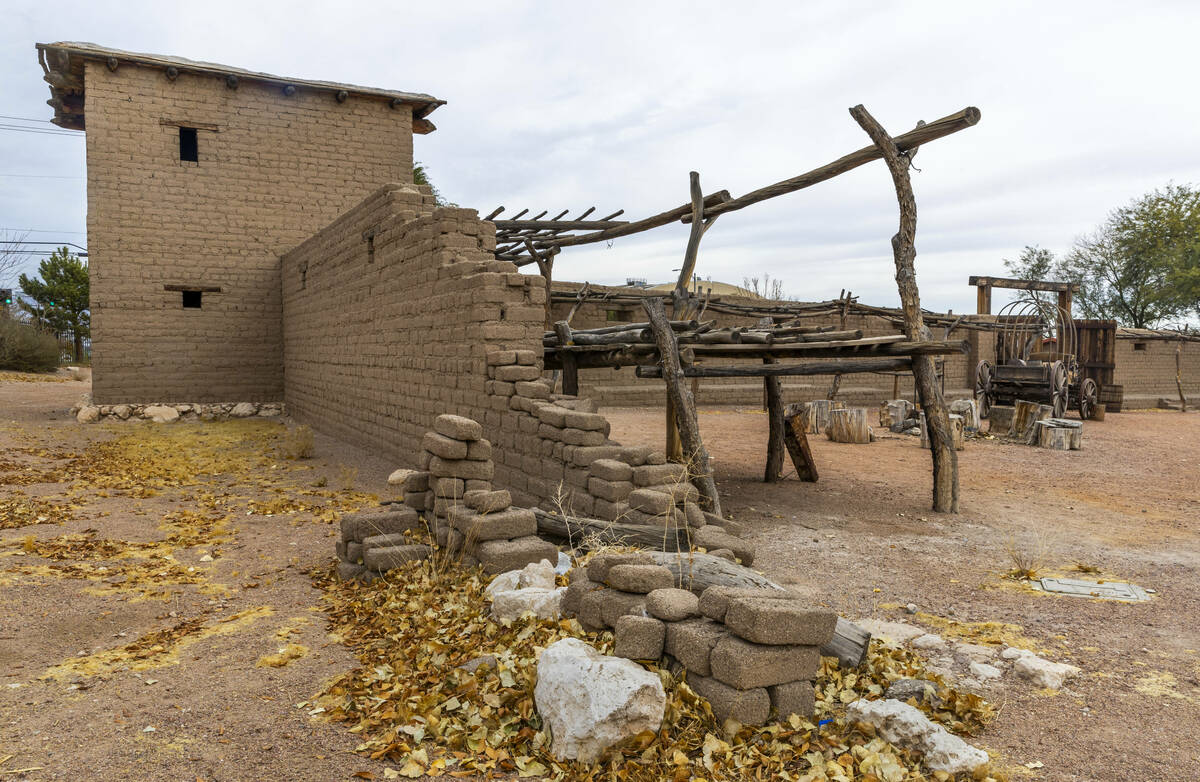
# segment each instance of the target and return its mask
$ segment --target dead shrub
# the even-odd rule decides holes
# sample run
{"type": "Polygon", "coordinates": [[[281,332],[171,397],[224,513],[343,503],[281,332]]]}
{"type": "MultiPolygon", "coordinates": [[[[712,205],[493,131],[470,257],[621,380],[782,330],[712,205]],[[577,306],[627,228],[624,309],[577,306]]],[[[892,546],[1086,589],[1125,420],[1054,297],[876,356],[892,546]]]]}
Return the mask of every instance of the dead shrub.
{"type": "Polygon", "coordinates": [[[1027,536],[1025,540],[1019,542],[1014,536],[1010,536],[1005,543],[1005,550],[1013,567],[1004,575],[1019,580],[1035,580],[1040,578],[1039,572],[1046,564],[1046,559],[1051,547],[1050,537],[1043,531],[1039,530],[1027,536]]]}
{"type": "Polygon", "coordinates": [[[308,425],[299,425],[290,429],[284,434],[280,443],[280,450],[284,458],[293,460],[308,459],[314,457],[315,445],[313,431],[308,425]]]}
{"type": "Polygon", "coordinates": [[[358,476],[358,468],[349,466],[341,465],[338,469],[338,488],[343,491],[353,491],[356,487],[358,476]]]}

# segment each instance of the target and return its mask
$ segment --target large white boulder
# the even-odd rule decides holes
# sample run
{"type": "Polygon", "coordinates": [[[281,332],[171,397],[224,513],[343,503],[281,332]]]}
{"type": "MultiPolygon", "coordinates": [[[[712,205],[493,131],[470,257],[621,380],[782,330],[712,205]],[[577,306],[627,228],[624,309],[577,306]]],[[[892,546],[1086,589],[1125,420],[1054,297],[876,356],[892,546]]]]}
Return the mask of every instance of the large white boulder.
{"type": "Polygon", "coordinates": [[[538,562],[526,565],[520,572],[518,583],[518,589],[532,588],[554,589],[556,585],[555,578],[556,574],[553,566],[548,560],[544,559],[538,562]]]}
{"type": "Polygon", "coordinates": [[[539,619],[555,619],[560,615],[562,599],[566,592],[566,587],[551,589],[529,587],[529,588],[498,591],[492,593],[491,615],[498,620],[515,620],[526,611],[533,611],[539,619]]]}
{"type": "Polygon", "coordinates": [[[150,405],[145,408],[143,412],[143,417],[155,423],[167,423],[175,421],[179,419],[179,413],[175,407],[166,405],[150,405]]]}
{"type": "Polygon", "coordinates": [[[1069,664],[1052,662],[1027,650],[1019,650],[1013,665],[1015,671],[1021,676],[1031,681],[1038,687],[1047,689],[1056,690],[1061,688],[1066,679],[1073,677],[1080,672],[1080,668],[1069,664]]]}
{"type": "Polygon", "coordinates": [[[872,701],[861,699],[851,703],[847,708],[847,719],[868,723],[874,726],[882,738],[895,745],[922,753],[926,764],[930,769],[955,774],[972,771],[990,761],[987,753],[970,745],[930,720],[918,709],[901,701],[889,699],[872,701]]]}
{"type": "Polygon", "coordinates": [[[229,416],[236,418],[242,418],[254,416],[257,411],[257,407],[253,404],[248,402],[242,402],[235,405],[230,411],[229,416]]]}
{"type": "Polygon", "coordinates": [[[566,638],[553,643],[542,652],[537,667],[538,680],[535,690],[535,706],[552,735],[551,751],[558,759],[574,759],[587,763],[596,761],[608,747],[644,731],[660,729],[667,700],[660,679],[631,660],[603,655],[579,639],[566,638]]]}
{"type": "Polygon", "coordinates": [[[98,421],[101,417],[101,411],[98,406],[90,405],[86,405],[79,408],[76,414],[76,418],[79,423],[92,423],[98,421]]]}

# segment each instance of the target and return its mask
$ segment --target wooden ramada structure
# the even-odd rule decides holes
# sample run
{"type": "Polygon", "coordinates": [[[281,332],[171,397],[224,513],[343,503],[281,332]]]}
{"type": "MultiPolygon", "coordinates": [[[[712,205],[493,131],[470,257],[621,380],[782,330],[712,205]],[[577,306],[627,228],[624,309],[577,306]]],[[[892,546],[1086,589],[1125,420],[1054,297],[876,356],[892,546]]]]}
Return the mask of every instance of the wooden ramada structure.
{"type": "Polygon", "coordinates": [[[508,219],[499,218],[505,207],[497,208],[486,217],[496,225],[496,257],[522,266],[536,264],[546,283],[547,330],[544,367],[563,371],[563,393],[577,394],[579,371],[588,368],[636,365],[638,377],[662,377],[665,381],[668,406],[668,451],[677,435],[681,453],[692,462],[701,493],[710,510],[721,512],[706,452],[699,431],[693,394],[684,379],[691,377],[762,376],[770,419],[767,480],[779,475],[787,433],[779,377],[793,375],[910,370],[929,425],[934,478],[933,507],[937,511],[956,512],[958,503],[957,463],[946,406],[936,382],[934,356],[968,350],[965,341],[933,340],[920,305],[914,267],[916,207],[909,176],[910,163],[920,146],[977,124],[980,111],[971,107],[892,138],[860,104],[849,111],[873,143],[829,164],[735,198],[726,191],[704,194],[697,171],[690,174],[690,202],[636,222],[618,220],[623,210],[592,220],[593,207],[571,219],[565,210],[547,219],[548,210],[526,219],[527,208],[508,219]],[[762,311],[760,325],[752,329],[715,329],[701,320],[709,303],[689,292],[702,237],[721,215],[815,185],[882,157],[891,173],[900,209],[900,229],[892,239],[897,283],[902,305],[898,313],[901,335],[864,338],[860,332],[804,326],[805,314],[827,314],[833,306],[849,307],[850,300],[762,311]],[[632,235],[678,221],[692,225],[677,283],[669,298],[672,315],[668,318],[664,298],[638,297],[647,314],[647,322],[572,332],[568,319],[550,323],[551,287],[555,258],[564,248],[632,235]],[[720,365],[707,362],[731,359],[758,359],[762,364],[720,365]]]}

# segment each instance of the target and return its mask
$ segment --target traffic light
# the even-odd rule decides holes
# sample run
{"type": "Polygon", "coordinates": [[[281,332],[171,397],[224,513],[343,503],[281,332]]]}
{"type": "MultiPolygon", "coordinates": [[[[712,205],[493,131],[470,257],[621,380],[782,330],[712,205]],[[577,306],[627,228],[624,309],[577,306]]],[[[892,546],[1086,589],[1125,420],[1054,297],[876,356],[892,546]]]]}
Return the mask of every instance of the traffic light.
{"type": "Polygon", "coordinates": [[[11,306],[12,302],[12,289],[0,289],[0,303],[6,306],[11,306]]]}

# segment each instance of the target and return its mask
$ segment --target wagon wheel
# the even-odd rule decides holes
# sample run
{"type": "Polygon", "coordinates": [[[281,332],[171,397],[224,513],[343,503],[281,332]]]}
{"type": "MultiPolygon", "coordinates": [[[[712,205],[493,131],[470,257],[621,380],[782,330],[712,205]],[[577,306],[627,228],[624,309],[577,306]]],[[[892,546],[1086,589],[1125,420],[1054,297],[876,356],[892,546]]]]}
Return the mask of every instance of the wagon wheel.
{"type": "Polygon", "coordinates": [[[983,360],[977,364],[976,372],[975,395],[978,407],[978,411],[981,419],[987,418],[995,397],[993,389],[993,366],[989,361],[983,360]]]}
{"type": "Polygon", "coordinates": [[[1080,387],[1079,411],[1081,419],[1090,419],[1095,416],[1098,398],[1098,386],[1092,378],[1085,378],[1080,387]]]}
{"type": "Polygon", "coordinates": [[[1050,366],[1049,377],[1050,398],[1054,417],[1061,418],[1069,407],[1069,387],[1066,369],[1062,361],[1056,361],[1050,366]]]}

